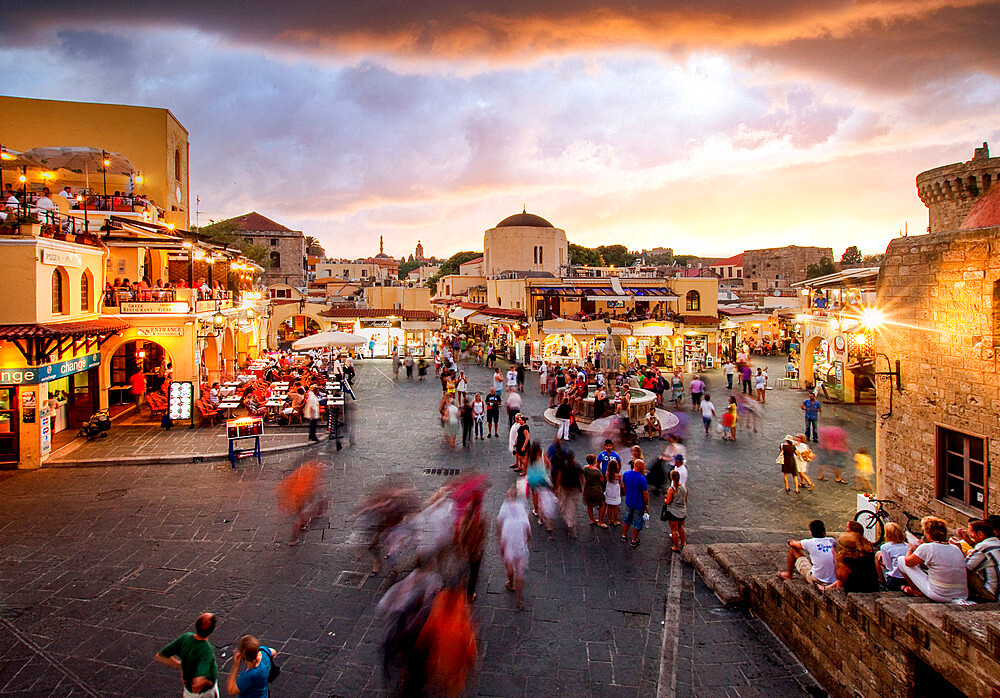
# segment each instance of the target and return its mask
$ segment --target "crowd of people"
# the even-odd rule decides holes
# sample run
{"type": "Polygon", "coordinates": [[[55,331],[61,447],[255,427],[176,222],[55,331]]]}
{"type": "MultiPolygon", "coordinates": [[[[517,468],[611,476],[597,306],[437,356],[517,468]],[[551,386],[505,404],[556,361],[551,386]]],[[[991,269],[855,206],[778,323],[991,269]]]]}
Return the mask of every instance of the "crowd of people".
{"type": "MultiPolygon", "coordinates": [[[[175,290],[189,288],[187,281],[183,280],[176,283],[164,282],[160,278],[151,284],[145,279],[130,282],[128,278],[115,277],[113,281],[107,281],[105,288],[105,305],[111,307],[116,306],[124,302],[146,302],[173,301],[176,297],[175,290]]],[[[190,286],[195,289],[196,299],[201,300],[224,300],[232,297],[232,292],[227,290],[221,282],[217,281],[213,284],[209,284],[203,276],[190,286]]]]}

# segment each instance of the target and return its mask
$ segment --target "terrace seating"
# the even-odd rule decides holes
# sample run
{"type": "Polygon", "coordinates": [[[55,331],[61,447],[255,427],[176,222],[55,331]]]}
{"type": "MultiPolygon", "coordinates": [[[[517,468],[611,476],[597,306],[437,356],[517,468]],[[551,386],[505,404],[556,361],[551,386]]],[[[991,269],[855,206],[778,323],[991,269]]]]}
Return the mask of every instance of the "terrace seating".
{"type": "Polygon", "coordinates": [[[145,401],[150,410],[150,416],[153,417],[160,415],[161,416],[165,414],[168,406],[168,399],[161,391],[149,392],[145,397],[145,401]]]}
{"type": "Polygon", "coordinates": [[[209,422],[210,426],[215,426],[216,420],[219,414],[219,410],[215,408],[208,402],[207,398],[203,397],[197,400],[195,404],[198,409],[201,416],[201,423],[209,422]]]}

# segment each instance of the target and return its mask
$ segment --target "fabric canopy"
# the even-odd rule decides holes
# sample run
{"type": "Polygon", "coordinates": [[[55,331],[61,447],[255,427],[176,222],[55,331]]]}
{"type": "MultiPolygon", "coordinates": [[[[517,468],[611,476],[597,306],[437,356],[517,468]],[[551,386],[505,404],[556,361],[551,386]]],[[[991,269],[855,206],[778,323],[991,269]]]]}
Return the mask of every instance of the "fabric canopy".
{"type": "Polygon", "coordinates": [[[367,343],[367,339],[358,335],[337,331],[322,332],[299,339],[292,344],[292,348],[296,350],[324,348],[331,347],[349,347],[360,346],[367,343]]]}
{"type": "Polygon", "coordinates": [[[668,336],[673,335],[674,331],[672,327],[668,327],[656,325],[649,325],[651,326],[635,327],[634,326],[632,334],[635,336],[668,336]]]}
{"type": "Polygon", "coordinates": [[[477,312],[477,309],[461,308],[457,308],[449,313],[449,317],[452,319],[463,321],[471,315],[477,312]]]}
{"type": "Polygon", "coordinates": [[[473,315],[466,318],[466,322],[470,324],[482,325],[486,325],[490,322],[491,318],[479,313],[473,315]]]}

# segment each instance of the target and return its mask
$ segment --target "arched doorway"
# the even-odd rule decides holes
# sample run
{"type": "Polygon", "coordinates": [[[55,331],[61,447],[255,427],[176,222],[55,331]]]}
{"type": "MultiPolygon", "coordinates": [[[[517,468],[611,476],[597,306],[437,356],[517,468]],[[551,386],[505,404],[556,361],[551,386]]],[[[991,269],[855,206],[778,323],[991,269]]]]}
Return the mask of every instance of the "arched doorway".
{"type": "Polygon", "coordinates": [[[285,349],[290,348],[291,344],[296,340],[322,331],[322,326],[314,318],[300,314],[296,314],[288,318],[279,324],[277,328],[277,344],[279,349],[285,349]]]}
{"type": "Polygon", "coordinates": [[[800,358],[799,372],[800,380],[800,387],[807,388],[815,385],[815,358],[817,354],[827,354],[827,349],[825,346],[826,342],[825,338],[819,335],[806,338],[800,358]]]}
{"type": "Polygon", "coordinates": [[[163,390],[164,377],[163,372],[167,364],[173,362],[168,352],[158,343],[143,338],[124,342],[118,346],[112,354],[109,361],[108,404],[113,416],[132,406],[136,402],[132,390],[132,379],[139,371],[145,376],[147,393],[163,390]]]}

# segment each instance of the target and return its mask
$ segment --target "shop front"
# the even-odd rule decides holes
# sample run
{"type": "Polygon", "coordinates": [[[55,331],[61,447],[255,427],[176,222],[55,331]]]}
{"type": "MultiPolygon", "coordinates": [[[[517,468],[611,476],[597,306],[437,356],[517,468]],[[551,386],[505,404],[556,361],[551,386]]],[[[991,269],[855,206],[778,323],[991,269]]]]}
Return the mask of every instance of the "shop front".
{"type": "Polygon", "coordinates": [[[641,365],[652,365],[669,368],[674,368],[674,328],[673,323],[665,322],[655,322],[653,323],[633,323],[632,336],[628,338],[625,347],[626,360],[630,363],[637,360],[641,365]]]}
{"type": "Polygon", "coordinates": [[[433,333],[440,328],[440,322],[428,320],[402,320],[402,326],[406,351],[414,357],[424,357],[429,355],[429,347],[433,333]]]}
{"type": "Polygon", "coordinates": [[[302,314],[295,314],[280,322],[277,326],[277,340],[279,349],[288,349],[297,340],[310,335],[323,331],[321,324],[313,318],[302,314]]]}
{"type": "Polygon", "coordinates": [[[372,346],[372,339],[375,343],[369,353],[375,357],[388,357],[395,353],[402,355],[402,348],[406,340],[401,319],[361,319],[359,323],[357,334],[365,338],[370,343],[362,348],[366,349],[372,346]]]}
{"type": "Polygon", "coordinates": [[[873,360],[873,336],[861,330],[857,322],[848,321],[848,326],[841,326],[839,318],[826,318],[804,319],[795,327],[802,335],[802,352],[799,365],[799,385],[805,389],[811,389],[819,382],[821,395],[848,403],[874,404],[875,390],[873,360]]]}

